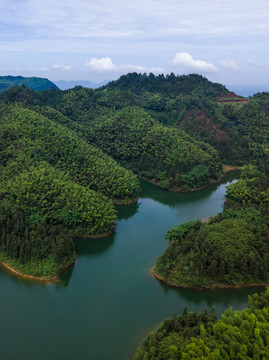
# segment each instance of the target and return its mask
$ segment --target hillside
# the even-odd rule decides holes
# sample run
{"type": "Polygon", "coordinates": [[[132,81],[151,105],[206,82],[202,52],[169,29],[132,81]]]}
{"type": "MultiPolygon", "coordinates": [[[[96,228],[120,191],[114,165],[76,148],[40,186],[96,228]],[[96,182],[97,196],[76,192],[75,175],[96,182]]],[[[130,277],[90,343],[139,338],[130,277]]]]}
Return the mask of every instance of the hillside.
{"type": "Polygon", "coordinates": [[[56,108],[62,112],[68,117],[79,123],[87,128],[93,122],[103,116],[113,116],[114,112],[130,106],[135,106],[143,109],[155,120],[168,127],[177,127],[185,131],[197,140],[205,142],[216,148],[224,162],[240,165],[244,164],[248,159],[254,159],[258,153],[262,153],[264,145],[268,140],[269,118],[261,106],[257,105],[258,100],[255,96],[245,103],[245,99],[237,96],[222,85],[213,83],[198,75],[181,76],[169,75],[165,76],[143,75],[134,73],[123,76],[118,80],[110,83],[103,87],[95,90],[77,87],[66,92],[58,97],[59,102],[55,104],[54,99],[49,100],[47,104],[56,108]],[[258,120],[253,122],[253,117],[258,120]],[[254,132],[254,138],[250,135],[254,132]],[[237,125],[242,123],[242,127],[237,125]]]}
{"type": "Polygon", "coordinates": [[[105,88],[101,91],[77,87],[69,91],[47,91],[39,93],[20,88],[15,92],[7,91],[2,96],[2,102],[22,102],[26,105],[30,105],[32,109],[49,117],[54,120],[64,122],[66,126],[75,131],[89,143],[98,147],[126,167],[146,179],[152,181],[163,188],[186,191],[190,189],[199,188],[217,179],[221,173],[221,165],[217,153],[212,147],[201,141],[196,141],[182,130],[175,128],[168,128],[153,119],[145,109],[141,109],[137,106],[133,107],[123,106],[120,97],[116,97],[105,88]],[[26,98],[26,103],[22,101],[26,98]]]}
{"type": "Polygon", "coordinates": [[[138,180],[131,172],[121,167],[110,157],[81,138],[74,132],[58,122],[36,112],[19,106],[9,105],[1,105],[0,110],[0,198],[1,202],[0,211],[0,261],[3,261],[23,273],[46,278],[56,275],[73,262],[75,257],[74,248],[70,235],[99,237],[110,234],[115,229],[116,215],[112,202],[123,203],[133,201],[137,199],[140,189],[138,180]]]}
{"type": "Polygon", "coordinates": [[[13,172],[20,172],[22,168],[27,168],[31,165],[45,161],[55,167],[67,173],[72,180],[90,188],[103,194],[118,202],[121,200],[136,198],[139,192],[139,185],[137,180],[133,174],[119,166],[113,159],[95,147],[89,144],[75,133],[62,125],[55,122],[31,110],[17,106],[2,106],[0,112],[3,138],[1,142],[3,158],[0,164],[7,169],[12,159],[13,172]]]}
{"type": "Polygon", "coordinates": [[[151,118],[168,127],[176,127],[186,132],[198,141],[208,143],[217,150],[223,163],[228,163],[236,165],[241,165],[260,156],[261,160],[268,142],[269,116],[267,106],[268,93],[258,94],[250,98],[245,104],[246,99],[237,96],[220,84],[210,82],[206,78],[194,74],[186,76],[176,76],[172,74],[166,76],[160,75],[159,76],[131,73],[98,89],[89,89],[78,86],[70,90],[60,91],[55,89],[38,92],[20,88],[4,92],[0,98],[3,102],[21,102],[32,105],[49,106],[60,112],[65,116],[82,126],[82,132],[86,134],[91,126],[102,117],[113,117],[115,112],[131,106],[139,107],[145,111],[151,118]],[[235,102],[229,102],[235,99],[242,99],[235,102]]]}
{"type": "Polygon", "coordinates": [[[184,132],[177,129],[168,128],[155,121],[143,110],[136,107],[127,107],[122,110],[115,112],[114,116],[109,116],[103,117],[94,123],[87,135],[88,140],[100,148],[105,152],[142,177],[153,182],[164,189],[175,189],[184,191],[201,187],[217,179],[221,173],[222,168],[218,158],[217,152],[211,147],[204,143],[195,141],[184,132]]]}
{"type": "Polygon", "coordinates": [[[19,86],[23,85],[30,89],[37,91],[40,91],[53,88],[57,89],[58,87],[53,83],[47,79],[46,78],[32,77],[12,76],[8,75],[10,76],[0,76],[0,93],[4,92],[5,91],[14,86],[19,86]]]}

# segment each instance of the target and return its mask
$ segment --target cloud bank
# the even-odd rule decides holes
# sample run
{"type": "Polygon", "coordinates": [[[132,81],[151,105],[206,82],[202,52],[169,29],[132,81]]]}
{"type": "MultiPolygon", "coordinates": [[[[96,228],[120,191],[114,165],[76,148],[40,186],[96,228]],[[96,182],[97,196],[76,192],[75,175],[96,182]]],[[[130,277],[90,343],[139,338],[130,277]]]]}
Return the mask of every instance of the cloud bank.
{"type": "Polygon", "coordinates": [[[185,52],[180,52],[182,53],[177,53],[173,61],[173,65],[181,67],[187,70],[194,71],[196,71],[204,73],[215,73],[218,71],[217,67],[216,67],[212,64],[202,60],[197,60],[192,57],[189,53],[185,52]]]}
{"type": "Polygon", "coordinates": [[[93,72],[101,73],[105,73],[124,74],[130,72],[149,73],[151,72],[157,74],[165,72],[162,68],[158,68],[145,67],[137,65],[129,65],[131,64],[124,65],[115,65],[110,57],[104,57],[102,58],[91,58],[89,62],[86,63],[86,67],[93,72]]]}

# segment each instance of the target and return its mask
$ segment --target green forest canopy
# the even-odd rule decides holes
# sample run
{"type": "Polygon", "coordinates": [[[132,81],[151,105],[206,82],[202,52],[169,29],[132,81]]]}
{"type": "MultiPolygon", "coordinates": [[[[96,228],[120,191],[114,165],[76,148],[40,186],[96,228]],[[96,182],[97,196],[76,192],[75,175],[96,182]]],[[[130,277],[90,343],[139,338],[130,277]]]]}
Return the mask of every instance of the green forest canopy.
{"type": "MultiPolygon", "coordinates": [[[[115,225],[115,211],[111,202],[123,203],[135,200],[140,192],[139,184],[133,172],[165,188],[177,188],[185,191],[205,185],[220,175],[220,161],[235,164],[245,164],[250,161],[260,166],[268,155],[268,134],[269,96],[265,93],[256,95],[245,104],[224,103],[224,99],[234,99],[235,95],[227,90],[223,85],[213,83],[201,76],[193,74],[187,76],[142,74],[131,73],[123,76],[118,80],[98,89],[87,89],[80,86],[62,92],[54,87],[43,91],[34,91],[21,84],[26,78],[8,78],[3,80],[14,80],[16,86],[0,94],[1,148],[0,156],[1,178],[1,195],[14,213],[16,198],[20,200],[26,218],[38,219],[49,227],[60,226],[71,228],[74,233],[100,234],[112,230],[115,225]],[[43,173],[49,182],[44,186],[49,189],[51,198],[55,200],[55,209],[49,207],[45,192],[40,191],[40,197],[35,197],[33,189],[38,189],[38,183],[43,183],[43,173]],[[61,211],[61,201],[70,205],[61,211]],[[86,221],[81,209],[85,210],[90,221],[86,221]],[[82,200],[89,197],[89,206],[82,200]]],[[[246,237],[255,232],[243,218],[234,215],[207,226],[201,225],[201,232],[222,227],[222,221],[228,221],[232,231],[238,224],[246,237]]],[[[266,190],[245,191],[245,185],[239,190],[246,195],[242,202],[252,202],[264,221],[264,214],[256,205],[266,198],[266,190]]],[[[237,197],[238,190],[232,196],[237,197]]]]}
{"type": "Polygon", "coordinates": [[[255,283],[269,283],[269,236],[268,232],[269,218],[268,206],[269,202],[269,177],[262,171],[253,166],[249,166],[243,170],[241,180],[227,187],[226,203],[223,213],[210,218],[205,224],[198,220],[179,225],[168,231],[166,236],[170,243],[164,254],[159,257],[154,268],[155,273],[163,278],[165,282],[176,286],[189,287],[201,287],[208,288],[217,286],[250,284],[255,283]]]}

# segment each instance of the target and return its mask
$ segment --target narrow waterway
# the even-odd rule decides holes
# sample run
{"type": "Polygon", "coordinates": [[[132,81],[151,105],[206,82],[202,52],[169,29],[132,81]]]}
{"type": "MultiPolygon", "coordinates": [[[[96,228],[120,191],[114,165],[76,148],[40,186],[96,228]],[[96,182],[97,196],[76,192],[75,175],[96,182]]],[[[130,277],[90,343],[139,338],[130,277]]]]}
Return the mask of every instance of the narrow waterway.
{"type": "Polygon", "coordinates": [[[118,222],[115,234],[109,238],[95,240],[79,239],[75,241],[78,258],[73,268],[63,275],[59,283],[43,283],[22,279],[10,274],[7,270],[0,268],[0,338],[1,360],[131,360],[137,347],[141,344],[143,338],[165,318],[175,313],[181,313],[185,306],[192,311],[215,308],[218,315],[231,305],[235,310],[247,306],[248,295],[256,292],[260,292],[262,288],[251,288],[204,291],[171,288],[164,285],[151,276],[150,269],[154,264],[156,259],[168,245],[163,235],[173,226],[191,219],[205,218],[222,211],[226,185],[236,178],[237,173],[228,173],[220,184],[214,185],[198,192],[179,194],[163,191],[150,184],[142,182],[143,192],[137,204],[122,207],[118,207],[118,222]]]}

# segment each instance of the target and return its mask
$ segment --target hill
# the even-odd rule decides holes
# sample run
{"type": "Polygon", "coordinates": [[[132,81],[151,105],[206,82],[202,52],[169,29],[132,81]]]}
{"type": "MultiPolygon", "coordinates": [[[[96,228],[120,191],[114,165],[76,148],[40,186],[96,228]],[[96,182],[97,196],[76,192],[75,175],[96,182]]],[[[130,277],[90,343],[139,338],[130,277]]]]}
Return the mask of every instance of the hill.
{"type": "Polygon", "coordinates": [[[32,77],[13,76],[7,75],[9,76],[0,76],[0,93],[4,92],[5,91],[14,86],[19,86],[23,84],[24,85],[28,88],[36,91],[40,91],[53,88],[57,89],[58,87],[53,83],[47,79],[46,78],[32,77]]]}
{"type": "Polygon", "coordinates": [[[49,90],[38,92],[20,88],[4,92],[0,98],[3,102],[18,101],[32,105],[49,106],[60,112],[65,116],[82,126],[82,132],[86,134],[91,126],[102,117],[114,117],[115,111],[134,106],[143,109],[151,118],[168,127],[178,128],[186,132],[199,142],[207,142],[217,150],[223,163],[227,163],[235,165],[242,165],[259,157],[262,159],[263,155],[266,150],[269,138],[269,118],[267,101],[268,93],[257,94],[248,100],[237,96],[220,84],[214,83],[199,75],[192,74],[187,76],[163,75],[158,76],[133,73],[121,77],[116,81],[111,82],[101,88],[95,89],[84,88],[80,86],[64,91],[49,90]]]}
{"type": "Polygon", "coordinates": [[[140,190],[139,182],[131,172],[121,167],[110,157],[81,138],[73,131],[58,122],[27,108],[13,105],[1,105],[0,110],[0,121],[1,127],[0,140],[0,261],[7,263],[21,272],[45,278],[53,276],[63,270],[66,266],[74,261],[74,247],[70,235],[99,237],[110,234],[115,229],[116,215],[112,202],[122,203],[136,200],[140,190]]]}
{"type": "Polygon", "coordinates": [[[65,125],[74,130],[88,142],[98,147],[126,167],[146,179],[152,181],[163,188],[185,191],[201,187],[217,179],[221,173],[221,165],[216,151],[210,146],[201,141],[196,141],[180,129],[167,127],[152,118],[148,112],[138,106],[127,107],[124,103],[124,94],[118,95],[114,92],[110,92],[107,88],[95,90],[77,87],[63,92],[53,90],[37,93],[27,89],[18,88],[5,92],[0,99],[5,102],[21,102],[25,105],[30,105],[32,109],[48,116],[52,119],[65,122],[65,125]]]}
{"type": "Polygon", "coordinates": [[[114,115],[101,117],[92,125],[87,134],[88,141],[93,143],[122,164],[144,178],[151,181],[164,189],[171,189],[185,191],[201,187],[215,180],[220,176],[222,168],[216,151],[211,147],[204,143],[196,141],[184,132],[178,129],[167,128],[150,117],[147,112],[137,107],[127,107],[114,113],[114,115]]]}

